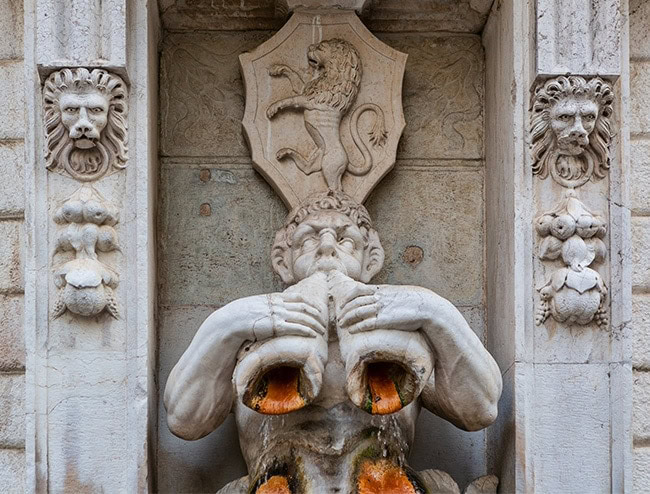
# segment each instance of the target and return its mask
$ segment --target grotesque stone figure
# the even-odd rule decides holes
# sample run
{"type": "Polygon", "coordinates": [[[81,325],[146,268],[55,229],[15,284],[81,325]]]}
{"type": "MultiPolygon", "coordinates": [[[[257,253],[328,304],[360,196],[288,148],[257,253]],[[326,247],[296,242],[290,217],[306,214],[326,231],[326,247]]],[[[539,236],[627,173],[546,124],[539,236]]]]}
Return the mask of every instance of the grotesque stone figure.
{"type": "Polygon", "coordinates": [[[107,173],[111,167],[118,169],[125,168],[127,159],[127,89],[121,78],[102,69],[88,70],[84,68],[71,69],[67,68],[51,74],[45,83],[43,95],[47,149],[47,168],[51,170],[63,170],[79,181],[90,181],[98,179],[107,173]]]}
{"type": "Polygon", "coordinates": [[[547,81],[539,86],[534,94],[531,135],[533,150],[533,173],[545,178],[550,173],[554,180],[563,186],[573,188],[584,184],[593,176],[601,180],[609,168],[608,148],[611,137],[610,122],[613,100],[612,85],[598,77],[587,80],[578,76],[565,77],[561,76],[547,81]]]}
{"type": "Polygon", "coordinates": [[[187,439],[198,439],[216,429],[233,409],[249,475],[225,487],[222,492],[288,493],[293,492],[459,492],[450,476],[435,470],[416,473],[405,462],[421,405],[466,431],[484,428],[495,420],[502,383],[499,368],[456,308],[448,301],[421,287],[367,284],[383,265],[384,253],[366,209],[341,192],[329,191],[315,196],[290,213],[284,227],[276,235],[272,256],[274,269],[290,287],[285,292],[253,296],[231,302],[208,317],[169,376],[164,395],[168,424],[174,434],[187,439]]]}

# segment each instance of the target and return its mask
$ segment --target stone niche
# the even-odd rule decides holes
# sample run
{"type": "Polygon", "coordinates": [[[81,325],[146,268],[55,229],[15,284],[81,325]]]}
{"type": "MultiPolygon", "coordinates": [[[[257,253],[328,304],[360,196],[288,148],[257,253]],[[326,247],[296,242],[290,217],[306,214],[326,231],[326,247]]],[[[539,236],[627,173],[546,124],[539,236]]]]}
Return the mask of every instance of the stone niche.
{"type": "MultiPolygon", "coordinates": [[[[207,315],[235,298],[281,290],[283,284],[271,269],[270,252],[273,236],[287,213],[281,199],[254,169],[241,127],[245,100],[238,56],[266,41],[283,22],[265,2],[230,18],[205,2],[191,12],[183,8],[184,2],[165,2],[173,4],[163,12],[164,35],[160,63],[160,171],[158,231],[159,292],[158,363],[159,419],[156,467],[157,492],[216,492],[220,487],[246,473],[232,416],[217,431],[198,441],[187,442],[173,436],[167,428],[162,396],[167,377],[207,315]]],[[[480,34],[489,9],[489,2],[459,2],[455,9],[447,2],[421,13],[420,32],[413,33],[412,23],[390,23],[391,16],[406,18],[399,10],[417,2],[379,2],[361,18],[382,41],[408,55],[402,94],[406,125],[398,150],[396,166],[365,201],[386,250],[385,266],[373,282],[418,285],[433,290],[456,305],[482,340],[487,342],[485,296],[484,112],[485,57],[480,34]]],[[[437,468],[449,472],[462,488],[471,480],[489,473],[486,432],[464,432],[423,410],[409,463],[416,469],[437,468]]]]}

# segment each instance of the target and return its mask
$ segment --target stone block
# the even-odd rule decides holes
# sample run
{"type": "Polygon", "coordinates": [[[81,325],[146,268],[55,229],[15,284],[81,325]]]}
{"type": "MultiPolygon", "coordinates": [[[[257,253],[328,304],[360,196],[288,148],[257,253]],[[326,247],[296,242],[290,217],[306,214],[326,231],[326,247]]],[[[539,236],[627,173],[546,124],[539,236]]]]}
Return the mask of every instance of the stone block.
{"type": "Polygon", "coordinates": [[[0,141],[0,218],[4,215],[14,215],[21,214],[24,210],[24,177],[23,173],[25,164],[24,153],[24,146],[22,141],[14,141],[4,142],[0,141]]]}
{"type": "Polygon", "coordinates": [[[0,371],[16,370],[24,368],[25,364],[25,349],[23,323],[24,301],[23,295],[14,295],[6,296],[0,295],[0,371]]]}
{"type": "Polygon", "coordinates": [[[403,103],[406,125],[398,150],[398,159],[481,159],[483,155],[484,56],[480,37],[471,35],[447,36],[410,35],[379,35],[380,39],[394,48],[408,54],[403,89],[403,103]]]}
{"type": "Polygon", "coordinates": [[[575,0],[535,0],[536,24],[536,49],[537,75],[558,75],[570,73],[575,75],[610,74],[619,75],[621,68],[621,50],[622,46],[621,27],[623,23],[620,0],[579,1],[575,0]]]}
{"type": "Polygon", "coordinates": [[[632,275],[632,281],[633,289],[639,291],[650,291],[650,217],[632,217],[632,228],[631,257],[632,275]]]}
{"type": "Polygon", "coordinates": [[[638,493],[647,492],[648,487],[650,484],[650,448],[642,447],[644,448],[634,448],[633,455],[633,492],[638,493]]]}
{"type": "Polygon", "coordinates": [[[8,61],[6,62],[0,62],[0,94],[2,94],[2,103],[0,106],[0,139],[18,139],[24,136],[25,121],[24,104],[24,86],[23,61],[8,61]]]}
{"type": "Polygon", "coordinates": [[[97,66],[126,68],[127,25],[131,26],[127,21],[128,9],[129,0],[105,0],[89,3],[85,0],[51,0],[35,2],[36,62],[39,66],[69,67],[76,66],[97,66]]]}
{"type": "Polygon", "coordinates": [[[582,493],[609,492],[610,488],[610,391],[609,368],[608,364],[536,364],[534,368],[534,394],[530,408],[534,415],[530,418],[534,433],[530,439],[533,445],[534,492],[555,493],[582,493]]]}
{"type": "Polygon", "coordinates": [[[375,283],[403,284],[423,286],[430,289],[460,306],[481,304],[483,295],[483,175],[481,170],[466,169],[454,171],[407,169],[399,165],[378,186],[367,201],[367,206],[386,253],[384,268],[374,279],[375,283]]]}
{"type": "Polygon", "coordinates": [[[647,88],[650,87],[650,62],[644,62],[638,61],[630,64],[630,93],[629,118],[630,131],[632,134],[650,132],[650,110],[647,104],[647,88]]]}
{"type": "Polygon", "coordinates": [[[22,293],[24,288],[23,267],[23,225],[22,221],[10,220],[0,221],[0,292],[9,293],[22,293]]]}
{"type": "Polygon", "coordinates": [[[646,371],[634,371],[633,392],[633,417],[632,421],[633,429],[633,436],[634,440],[645,440],[650,439],[650,372],[646,371]]]}
{"type": "Polygon", "coordinates": [[[650,22],[650,3],[645,0],[629,0],[630,35],[629,45],[630,53],[630,58],[634,59],[643,58],[650,58],[650,33],[647,28],[650,22]]]}
{"type": "Polygon", "coordinates": [[[633,353],[632,357],[634,367],[650,370],[650,295],[646,294],[634,294],[632,297],[632,325],[633,347],[633,353]]]}
{"type": "Polygon", "coordinates": [[[650,214],[650,203],[648,200],[648,194],[650,190],[650,139],[644,137],[640,137],[631,141],[630,163],[631,165],[630,190],[630,206],[633,214],[639,214],[646,215],[650,214]]]}
{"type": "Polygon", "coordinates": [[[0,374],[0,448],[6,447],[11,448],[23,448],[25,443],[25,382],[23,374],[0,374]]]}
{"type": "Polygon", "coordinates": [[[21,494],[25,492],[25,451],[21,449],[0,449],[0,485],[7,494],[21,494]]]}
{"type": "Polygon", "coordinates": [[[0,59],[10,59],[23,58],[23,0],[6,0],[0,3],[0,59]]]}
{"type": "Polygon", "coordinates": [[[281,290],[281,282],[271,268],[270,253],[275,231],[283,222],[286,210],[279,198],[261,176],[252,170],[252,165],[229,169],[212,165],[196,166],[186,165],[166,165],[161,172],[161,194],[159,235],[160,283],[160,300],[162,305],[210,305],[218,307],[240,297],[281,290]]]}
{"type": "Polygon", "coordinates": [[[382,0],[372,2],[369,14],[362,18],[372,32],[432,32],[436,31],[480,33],[488,17],[493,0],[457,0],[450,2],[445,0],[441,1],[403,0],[382,0]]]}
{"type": "Polygon", "coordinates": [[[269,38],[272,33],[264,32],[239,32],[233,33],[189,34],[172,34],[165,37],[161,57],[160,80],[161,136],[161,154],[167,156],[250,156],[242,133],[241,124],[244,112],[244,88],[240,73],[238,55],[244,51],[251,50],[269,38]]]}

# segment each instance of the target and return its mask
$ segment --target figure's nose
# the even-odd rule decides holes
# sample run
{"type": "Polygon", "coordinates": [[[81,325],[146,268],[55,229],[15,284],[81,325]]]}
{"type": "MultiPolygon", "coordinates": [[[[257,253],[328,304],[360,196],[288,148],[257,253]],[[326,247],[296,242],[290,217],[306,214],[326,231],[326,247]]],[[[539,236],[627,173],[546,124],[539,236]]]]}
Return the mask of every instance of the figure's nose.
{"type": "Polygon", "coordinates": [[[582,119],[578,116],[576,116],[575,122],[572,128],[571,129],[570,136],[573,138],[582,138],[586,137],[587,133],[582,123],[582,119]]]}
{"type": "Polygon", "coordinates": [[[92,131],[92,126],[88,118],[88,114],[86,108],[81,107],[80,111],[79,118],[75,126],[76,131],[82,134],[92,131]]]}
{"type": "Polygon", "coordinates": [[[324,232],[321,236],[318,251],[318,255],[322,257],[335,256],[336,254],[336,240],[335,235],[331,232],[324,232]]]}

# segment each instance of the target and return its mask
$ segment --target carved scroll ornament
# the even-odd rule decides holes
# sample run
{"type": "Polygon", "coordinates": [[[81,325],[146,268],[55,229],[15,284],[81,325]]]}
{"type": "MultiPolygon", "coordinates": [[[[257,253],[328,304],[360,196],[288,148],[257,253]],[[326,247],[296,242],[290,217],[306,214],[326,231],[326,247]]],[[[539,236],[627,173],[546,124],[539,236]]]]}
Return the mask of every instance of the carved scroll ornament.
{"type": "Polygon", "coordinates": [[[598,325],[605,325],[608,321],[605,305],[607,289],[603,280],[599,273],[589,267],[592,263],[605,260],[606,247],[603,241],[607,230],[604,218],[589,211],[583,203],[578,200],[574,191],[569,190],[563,200],[552,210],[540,216],[536,221],[536,230],[542,239],[539,255],[540,259],[548,261],[561,259],[565,266],[552,272],[546,284],[540,289],[541,303],[536,316],[536,325],[542,325],[550,315],[558,322],[585,325],[595,320],[598,325]]]}
{"type": "Polygon", "coordinates": [[[75,179],[84,182],[97,180],[113,169],[125,168],[128,157],[127,138],[127,87],[121,78],[103,69],[66,68],[51,74],[45,83],[43,93],[45,128],[47,169],[66,173],[75,179]]]}
{"type": "Polygon", "coordinates": [[[550,175],[559,184],[568,188],[580,187],[592,178],[599,179],[604,178],[609,168],[609,147],[611,136],[610,120],[614,96],[611,84],[598,77],[587,79],[577,76],[562,76],[548,80],[538,86],[534,94],[531,124],[531,133],[533,160],[533,173],[543,179],[550,175]]]}
{"type": "Polygon", "coordinates": [[[113,291],[117,287],[119,280],[118,274],[110,267],[98,259],[98,253],[119,250],[116,231],[113,227],[118,221],[117,210],[111,205],[91,186],[85,185],[78,190],[55,212],[54,221],[64,227],[58,231],[54,255],[69,252],[74,253],[74,258],[55,268],[55,285],[61,290],[53,312],[55,318],[63,314],[66,310],[82,316],[95,316],[106,310],[113,318],[118,318],[118,307],[113,291]]]}

